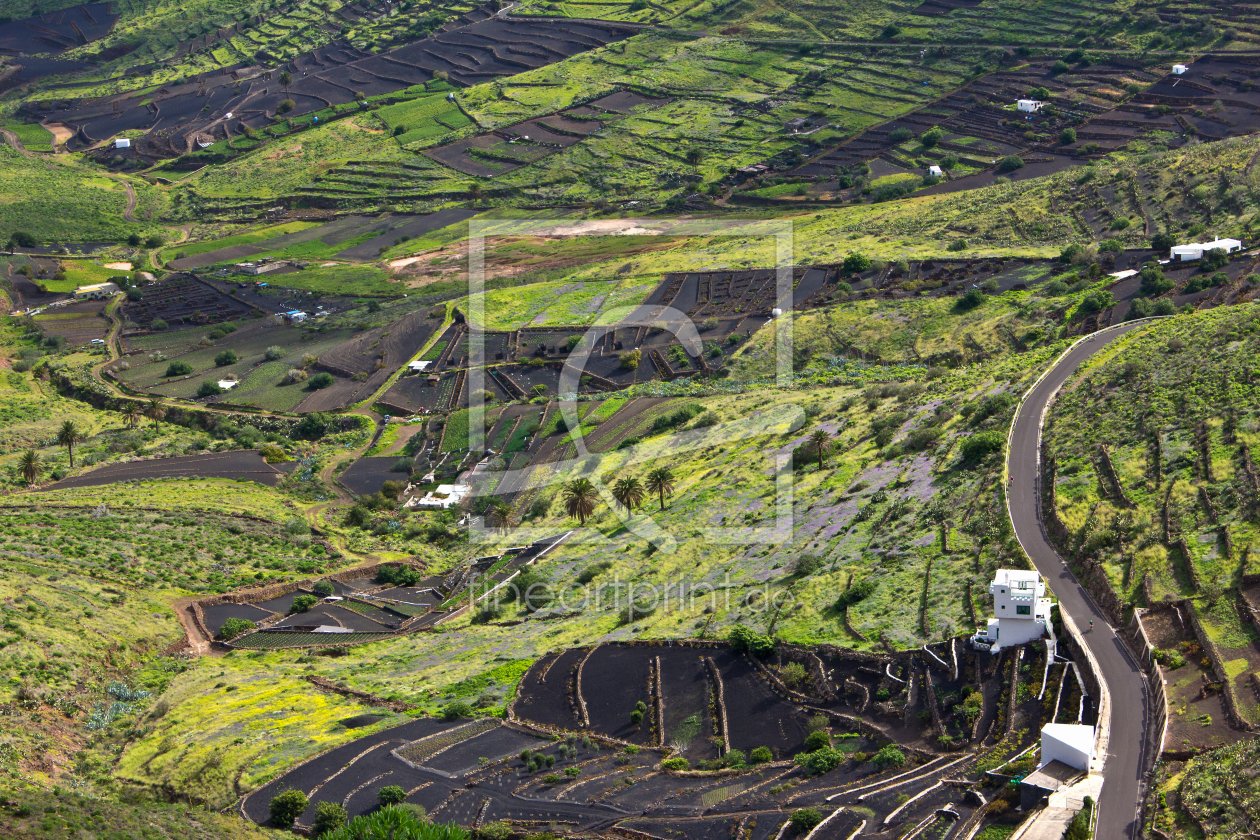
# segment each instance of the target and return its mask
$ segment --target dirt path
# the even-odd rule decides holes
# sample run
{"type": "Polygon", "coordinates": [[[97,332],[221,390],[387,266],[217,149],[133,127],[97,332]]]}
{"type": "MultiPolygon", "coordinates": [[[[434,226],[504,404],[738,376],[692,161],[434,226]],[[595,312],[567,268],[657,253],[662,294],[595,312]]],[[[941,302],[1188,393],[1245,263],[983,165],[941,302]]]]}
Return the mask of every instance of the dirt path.
{"type": "Polygon", "coordinates": [[[120,181],[123,185],[127,194],[128,202],[123,214],[124,219],[129,222],[136,223],[137,221],[133,214],[137,204],[137,198],[134,189],[129,181],[119,178],[120,181]]]}
{"type": "Polygon", "coordinates": [[[198,657],[223,655],[223,651],[215,651],[210,644],[211,640],[202,633],[195,620],[192,613],[192,604],[200,598],[196,597],[185,597],[175,602],[173,606],[176,616],[184,630],[192,653],[198,657]]]}
{"type": "Polygon", "coordinates": [[[2,135],[10,146],[24,156],[31,157],[32,155],[29,151],[25,149],[16,134],[8,130],[0,129],[0,135],[2,135]]]}

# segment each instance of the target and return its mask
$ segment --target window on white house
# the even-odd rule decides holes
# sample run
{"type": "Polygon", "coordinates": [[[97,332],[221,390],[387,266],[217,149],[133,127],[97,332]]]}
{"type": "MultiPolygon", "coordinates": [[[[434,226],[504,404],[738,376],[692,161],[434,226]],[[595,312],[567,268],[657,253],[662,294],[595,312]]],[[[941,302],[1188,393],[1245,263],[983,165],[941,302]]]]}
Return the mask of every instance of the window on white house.
{"type": "Polygon", "coordinates": [[[1031,615],[1031,607],[1024,605],[1017,605],[1016,610],[1017,615],[1031,615]]]}

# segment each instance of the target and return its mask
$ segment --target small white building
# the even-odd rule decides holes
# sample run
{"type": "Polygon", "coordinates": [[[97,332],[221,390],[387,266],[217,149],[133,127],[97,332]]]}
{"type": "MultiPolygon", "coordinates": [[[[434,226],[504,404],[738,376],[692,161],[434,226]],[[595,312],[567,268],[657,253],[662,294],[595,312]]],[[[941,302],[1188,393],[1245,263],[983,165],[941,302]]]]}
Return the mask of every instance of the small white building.
{"type": "Polygon", "coordinates": [[[1041,733],[1041,749],[1039,766],[1043,767],[1053,761],[1058,761],[1077,770],[1088,772],[1094,753],[1095,729],[1092,725],[1051,723],[1044,726],[1041,733]]]}
{"type": "Polygon", "coordinates": [[[221,390],[226,391],[235,387],[238,383],[238,381],[234,379],[217,380],[217,385],[221,390]]]}
{"type": "Polygon", "coordinates": [[[438,486],[435,490],[431,490],[422,497],[415,498],[407,502],[407,507],[430,509],[443,509],[459,505],[472,489],[469,485],[458,484],[452,485],[447,484],[438,486]]]}
{"type": "Polygon", "coordinates": [[[1034,113],[1040,110],[1045,104],[1043,101],[1030,99],[1019,99],[1017,103],[1018,110],[1022,112],[1034,113]]]}
{"type": "Polygon", "coordinates": [[[1049,622],[1051,600],[1045,597],[1045,583],[1036,571],[998,569],[990,587],[990,593],[994,599],[994,617],[989,619],[985,630],[972,637],[975,646],[995,652],[1005,647],[1015,646],[1039,639],[1044,635],[1049,622]]]}
{"type": "Polygon", "coordinates": [[[1171,249],[1170,260],[1182,262],[1201,259],[1205,253],[1215,249],[1221,249],[1228,253],[1242,250],[1242,244],[1240,240],[1226,238],[1204,243],[1193,243],[1175,246],[1171,249]]]}
{"type": "Polygon", "coordinates": [[[413,373],[418,373],[423,371],[431,365],[433,361],[427,360],[416,360],[408,363],[407,370],[413,373]]]}
{"type": "Polygon", "coordinates": [[[77,287],[74,291],[74,296],[75,300],[97,300],[111,297],[121,291],[115,283],[109,282],[94,284],[77,287]]]}
{"type": "Polygon", "coordinates": [[[127,149],[131,148],[131,143],[130,139],[126,138],[117,138],[115,141],[115,149],[127,149]]]}
{"type": "Polygon", "coordinates": [[[251,275],[258,275],[274,271],[282,267],[285,263],[276,261],[261,262],[248,262],[237,264],[233,267],[239,272],[251,275]]]}
{"type": "Polygon", "coordinates": [[[930,165],[928,168],[928,174],[933,177],[944,177],[944,173],[942,169],[939,165],[930,165]]]}
{"type": "Polygon", "coordinates": [[[1188,69],[1186,65],[1178,64],[1174,64],[1172,67],[1172,74],[1177,75],[1181,75],[1185,74],[1188,69]]]}

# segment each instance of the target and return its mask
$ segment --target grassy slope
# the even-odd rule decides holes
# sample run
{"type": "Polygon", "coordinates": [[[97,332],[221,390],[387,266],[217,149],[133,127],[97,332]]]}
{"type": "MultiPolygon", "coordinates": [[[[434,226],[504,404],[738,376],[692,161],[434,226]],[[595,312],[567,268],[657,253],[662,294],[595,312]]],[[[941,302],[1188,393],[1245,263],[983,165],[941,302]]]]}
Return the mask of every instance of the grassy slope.
{"type": "MultiPolygon", "coordinates": [[[[161,234],[161,228],[150,222],[128,223],[122,217],[128,201],[123,186],[115,179],[98,174],[74,156],[28,158],[4,145],[0,147],[0,231],[26,230],[42,242],[82,242],[119,241],[132,233],[161,234]]],[[[152,210],[155,219],[164,204],[161,192],[138,179],[132,183],[138,198],[137,218],[145,218],[144,212],[152,210]]]]}
{"type": "Polygon", "coordinates": [[[1083,379],[1057,401],[1048,426],[1047,439],[1060,464],[1055,498],[1064,523],[1074,532],[1082,556],[1098,555],[1116,588],[1127,600],[1144,603],[1143,584],[1149,575],[1153,598],[1193,598],[1206,630],[1230,657],[1227,676],[1238,683],[1245,718],[1260,720],[1245,673],[1260,664],[1255,634],[1230,605],[1233,587],[1239,586],[1244,549],[1260,541],[1260,530],[1251,511],[1237,454],[1238,444],[1260,447],[1260,422],[1251,365],[1260,344],[1260,307],[1245,305],[1176,317],[1131,335],[1113,350],[1090,364],[1083,379]],[[1127,511],[1103,495],[1089,458],[1100,443],[1106,445],[1135,511],[1127,511]],[[1196,589],[1178,549],[1162,540],[1163,499],[1175,479],[1169,511],[1186,537],[1203,589],[1196,589]],[[1208,428],[1212,473],[1208,477],[1195,435],[1201,423],[1208,428]],[[1155,486],[1151,440],[1158,433],[1162,448],[1162,481],[1155,486]],[[1229,528],[1234,548],[1233,559],[1227,559],[1219,536],[1222,525],[1229,528]],[[1213,523],[1201,503],[1200,488],[1212,498],[1219,522],[1213,523]],[[1227,424],[1236,425],[1231,444],[1227,424]]]}
{"type": "MultiPolygon", "coordinates": [[[[687,455],[669,455],[666,438],[653,439],[648,462],[625,466],[623,452],[606,457],[595,470],[605,480],[669,463],[680,480],[666,512],[653,517],[678,539],[675,552],[653,552],[601,506],[592,520],[544,561],[540,570],[575,613],[567,619],[514,626],[476,625],[462,618],[443,630],[356,648],[339,658],[300,658],[300,653],[235,654],[227,660],[204,662],[177,678],[167,696],[172,711],[130,748],[119,766],[128,779],[168,783],[218,805],[234,797],[225,774],[196,772],[214,750],[245,788],[261,783],[307,753],[344,736],[332,723],[338,711],[321,698],[307,725],[293,718],[291,699],[272,690],[280,684],[298,690],[302,673],[317,673],[384,696],[403,698],[434,711],[453,697],[469,697],[492,709],[504,704],[513,690],[515,664],[557,648],[605,639],[694,637],[706,626],[709,637],[724,636],[737,622],[765,629],[772,616],[744,599],[756,587],[770,594],[791,589],[796,605],[779,616],[775,629],[785,639],[875,648],[882,633],[897,646],[922,644],[920,605],[926,605],[927,639],[968,631],[967,583],[982,584],[995,566],[1019,561],[993,490],[1000,479],[1000,458],[993,456],[973,466],[959,462],[957,443],[976,430],[1003,429],[1009,415],[1001,414],[976,422],[961,415],[944,420],[941,442],[920,453],[876,446],[870,423],[899,410],[907,413],[906,429],[922,424],[942,403],[958,407],[998,390],[1016,394],[1059,349],[1054,342],[1021,355],[994,348],[996,357],[929,380],[921,367],[848,368],[839,386],[781,392],[752,384],[746,392],[698,398],[723,421],[803,407],[812,418],[804,428],[739,441],[720,431],[714,443],[687,455]],[[714,544],[694,529],[715,525],[764,525],[772,495],[771,454],[788,451],[816,427],[833,431],[839,426],[839,447],[821,472],[811,464],[797,475],[794,537],[788,544],[714,544]],[[582,569],[602,560],[610,563],[593,584],[634,581],[638,586],[710,583],[720,590],[712,617],[703,612],[704,598],[680,609],[676,604],[632,625],[623,625],[608,592],[601,603],[575,582],[582,569]],[[877,583],[875,595],[850,611],[850,621],[868,640],[849,635],[831,604],[851,575],[877,583]],[[239,687],[223,697],[240,711],[230,714],[197,701],[221,682],[239,687]],[[922,387],[865,395],[866,382],[917,379],[922,387]],[[821,570],[805,577],[792,574],[797,560],[806,552],[825,558],[821,570]],[[262,749],[261,732],[272,729],[286,735],[281,753],[262,749]],[[952,554],[941,554],[939,518],[944,514],[952,554]],[[462,682],[486,673],[488,664],[496,668],[490,681],[462,682]],[[931,585],[923,586],[930,561],[931,585]]],[[[572,528],[552,490],[541,492],[547,512],[527,525],[554,534],[572,528]]],[[[1021,295],[994,304],[1016,328],[1021,295]]],[[[919,328],[910,320],[896,321],[907,335],[919,328]]],[[[478,544],[469,551],[482,556],[489,548],[478,544]]]]}

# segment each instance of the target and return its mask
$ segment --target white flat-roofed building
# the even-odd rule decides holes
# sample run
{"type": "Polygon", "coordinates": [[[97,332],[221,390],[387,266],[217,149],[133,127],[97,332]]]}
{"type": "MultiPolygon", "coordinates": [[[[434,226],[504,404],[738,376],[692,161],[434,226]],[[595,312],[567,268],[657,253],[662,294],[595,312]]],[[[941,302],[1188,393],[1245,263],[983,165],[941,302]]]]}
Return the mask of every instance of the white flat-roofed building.
{"type": "Polygon", "coordinates": [[[978,647],[985,647],[991,651],[1022,644],[1042,638],[1048,625],[1051,600],[1045,597],[1045,583],[1036,571],[998,569],[990,586],[990,592],[994,600],[994,617],[989,619],[985,630],[973,636],[973,643],[978,647]]]}
{"type": "Polygon", "coordinates": [[[1045,104],[1043,101],[1031,99],[1021,99],[1016,102],[1018,110],[1022,112],[1033,113],[1037,112],[1045,104]]]}
{"type": "Polygon", "coordinates": [[[1242,242],[1236,239],[1226,238],[1203,243],[1191,243],[1175,246],[1171,249],[1170,258],[1174,261],[1192,261],[1200,259],[1207,253],[1218,248],[1228,253],[1242,250],[1242,242]]]}

